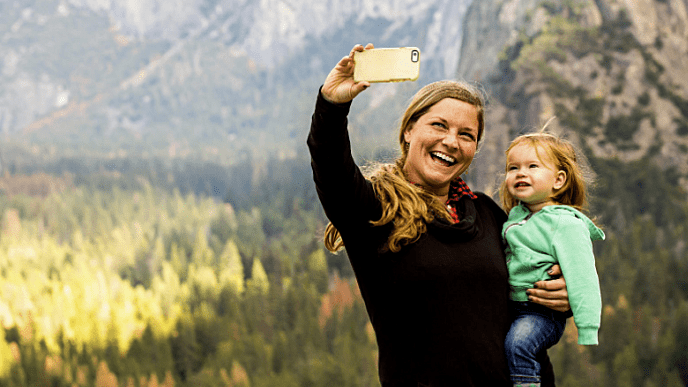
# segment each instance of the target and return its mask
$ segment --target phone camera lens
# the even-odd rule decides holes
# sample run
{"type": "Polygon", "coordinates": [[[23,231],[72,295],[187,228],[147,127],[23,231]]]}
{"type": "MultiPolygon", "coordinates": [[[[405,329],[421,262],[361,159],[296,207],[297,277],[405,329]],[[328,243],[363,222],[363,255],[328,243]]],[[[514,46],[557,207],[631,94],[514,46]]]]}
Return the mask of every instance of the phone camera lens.
{"type": "Polygon", "coordinates": [[[412,53],[412,62],[418,62],[419,58],[419,52],[417,50],[413,50],[412,53]]]}

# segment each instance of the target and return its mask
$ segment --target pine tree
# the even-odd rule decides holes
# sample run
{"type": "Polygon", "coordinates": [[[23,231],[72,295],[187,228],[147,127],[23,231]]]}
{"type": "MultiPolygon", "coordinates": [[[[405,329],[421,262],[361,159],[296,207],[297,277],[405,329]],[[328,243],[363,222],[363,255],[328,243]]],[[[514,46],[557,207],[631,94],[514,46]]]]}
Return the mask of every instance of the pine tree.
{"type": "Polygon", "coordinates": [[[10,345],[5,340],[5,329],[0,325],[0,379],[6,378],[9,374],[12,367],[15,361],[10,345]]]}
{"type": "Polygon", "coordinates": [[[675,343],[675,348],[672,355],[673,365],[678,372],[683,383],[688,387],[688,301],[683,300],[673,319],[673,328],[675,343]]]}
{"type": "Polygon", "coordinates": [[[181,381],[185,381],[201,368],[202,364],[200,354],[200,350],[196,340],[195,329],[192,321],[188,317],[179,320],[176,327],[176,336],[171,337],[171,345],[175,371],[181,381]]]}

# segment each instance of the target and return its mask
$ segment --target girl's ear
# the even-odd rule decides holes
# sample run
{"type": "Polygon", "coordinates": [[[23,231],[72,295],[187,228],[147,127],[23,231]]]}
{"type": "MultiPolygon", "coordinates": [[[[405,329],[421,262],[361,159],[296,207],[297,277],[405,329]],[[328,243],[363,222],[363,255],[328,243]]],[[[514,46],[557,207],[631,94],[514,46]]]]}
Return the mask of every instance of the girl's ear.
{"type": "Polygon", "coordinates": [[[567,179],[566,172],[560,169],[557,173],[553,188],[557,190],[561,189],[565,184],[567,179]]]}

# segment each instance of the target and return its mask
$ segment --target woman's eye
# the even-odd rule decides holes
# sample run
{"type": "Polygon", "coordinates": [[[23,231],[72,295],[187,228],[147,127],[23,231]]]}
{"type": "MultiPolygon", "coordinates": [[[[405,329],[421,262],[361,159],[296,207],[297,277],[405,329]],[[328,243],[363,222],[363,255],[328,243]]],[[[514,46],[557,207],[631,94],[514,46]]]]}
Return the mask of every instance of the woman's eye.
{"type": "Polygon", "coordinates": [[[432,125],[443,129],[447,127],[446,126],[444,123],[440,122],[435,122],[430,125],[432,125]]]}
{"type": "Polygon", "coordinates": [[[471,140],[475,140],[475,137],[472,133],[468,132],[465,132],[461,133],[461,135],[471,140]]]}

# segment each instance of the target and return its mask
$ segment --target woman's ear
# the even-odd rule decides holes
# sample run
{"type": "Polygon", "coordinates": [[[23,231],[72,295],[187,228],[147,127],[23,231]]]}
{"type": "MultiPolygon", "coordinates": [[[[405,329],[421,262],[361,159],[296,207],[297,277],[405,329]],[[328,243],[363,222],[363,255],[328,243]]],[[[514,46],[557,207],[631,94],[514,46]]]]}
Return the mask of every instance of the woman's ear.
{"type": "Polygon", "coordinates": [[[561,189],[565,184],[567,179],[566,172],[560,169],[557,173],[553,188],[557,190],[561,189]]]}
{"type": "Polygon", "coordinates": [[[407,144],[410,143],[411,135],[410,131],[411,129],[409,128],[405,130],[404,131],[404,139],[407,144]]]}

